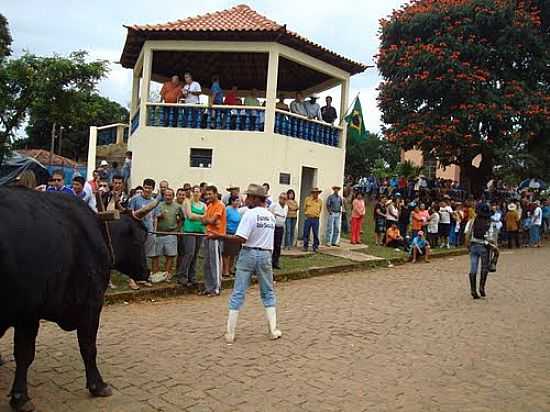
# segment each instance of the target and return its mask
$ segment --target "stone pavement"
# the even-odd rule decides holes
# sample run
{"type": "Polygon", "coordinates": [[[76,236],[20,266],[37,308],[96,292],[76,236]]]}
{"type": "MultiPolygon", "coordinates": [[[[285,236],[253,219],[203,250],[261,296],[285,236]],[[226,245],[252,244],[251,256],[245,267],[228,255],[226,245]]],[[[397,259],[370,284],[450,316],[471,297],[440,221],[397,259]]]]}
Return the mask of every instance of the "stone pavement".
{"type": "MultiPolygon", "coordinates": [[[[222,339],[226,314],[227,291],[221,298],[203,298],[188,296],[160,302],[105,307],[99,339],[99,363],[104,376],[114,387],[114,396],[108,399],[90,399],[84,388],[83,370],[74,335],[62,332],[55,325],[43,324],[39,338],[37,358],[30,373],[31,395],[40,411],[113,411],[117,412],[184,411],[457,411],[539,412],[550,411],[550,268],[550,250],[527,249],[503,253],[497,274],[490,275],[487,300],[473,301],[469,296],[466,277],[468,260],[465,256],[371,271],[328,276],[278,284],[280,325],[285,335],[276,342],[267,340],[265,323],[257,291],[250,292],[238,326],[238,338],[234,345],[225,345],[222,339]]],[[[0,393],[7,394],[12,379],[13,361],[8,354],[8,364],[0,369],[0,393]]],[[[11,352],[11,331],[0,342],[0,351],[4,354],[11,352]]],[[[8,412],[7,403],[1,402],[0,412],[8,412]]]]}

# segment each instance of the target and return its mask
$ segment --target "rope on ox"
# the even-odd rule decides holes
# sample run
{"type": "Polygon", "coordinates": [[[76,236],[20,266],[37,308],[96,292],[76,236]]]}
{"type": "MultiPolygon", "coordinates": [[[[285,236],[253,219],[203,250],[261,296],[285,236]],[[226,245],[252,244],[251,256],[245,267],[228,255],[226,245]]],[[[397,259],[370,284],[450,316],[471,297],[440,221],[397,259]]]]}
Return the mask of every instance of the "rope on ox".
{"type": "Polygon", "coordinates": [[[209,235],[201,233],[180,232],[174,232],[154,231],[147,231],[148,234],[160,235],[165,236],[171,235],[176,236],[188,236],[205,237],[209,235]]]}

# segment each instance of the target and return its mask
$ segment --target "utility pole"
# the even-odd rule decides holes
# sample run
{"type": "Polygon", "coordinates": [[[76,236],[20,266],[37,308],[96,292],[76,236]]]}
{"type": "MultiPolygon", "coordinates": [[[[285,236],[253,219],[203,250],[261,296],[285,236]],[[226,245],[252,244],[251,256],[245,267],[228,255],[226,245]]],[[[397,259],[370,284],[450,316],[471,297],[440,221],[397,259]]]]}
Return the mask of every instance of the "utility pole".
{"type": "Polygon", "coordinates": [[[55,136],[56,122],[54,122],[52,126],[51,135],[50,149],[49,158],[49,166],[51,166],[53,161],[54,150],[55,142],[55,136]]]}
{"type": "Polygon", "coordinates": [[[65,129],[62,125],[59,129],[59,137],[58,150],[58,154],[62,156],[63,156],[62,151],[63,137],[63,133],[65,129]]]}

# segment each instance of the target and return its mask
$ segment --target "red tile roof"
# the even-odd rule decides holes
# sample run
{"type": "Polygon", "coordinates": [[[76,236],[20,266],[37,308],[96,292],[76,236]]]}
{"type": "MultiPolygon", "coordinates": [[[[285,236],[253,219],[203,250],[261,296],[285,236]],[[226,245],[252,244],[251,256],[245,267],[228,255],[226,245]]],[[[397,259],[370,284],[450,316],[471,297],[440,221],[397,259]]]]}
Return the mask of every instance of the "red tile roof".
{"type": "MultiPolygon", "coordinates": [[[[49,151],[41,149],[18,149],[17,152],[22,155],[30,157],[35,159],[45,166],[50,165],[50,155],[49,151]]],[[[76,167],[80,165],[77,162],[68,158],[59,155],[53,154],[51,166],[55,166],[76,167]]]]}
{"type": "Polygon", "coordinates": [[[246,5],[238,5],[232,8],[162,24],[125,26],[128,30],[128,34],[121,59],[121,65],[131,68],[134,66],[144,41],[148,39],[154,40],[169,39],[187,39],[200,40],[204,36],[218,40],[224,40],[223,35],[233,36],[227,39],[235,40],[233,35],[237,33],[241,35],[238,40],[245,41],[275,41],[301,51],[353,74],[363,72],[368,66],[354,61],[338,54],[293,32],[286,29],[286,25],[282,25],[258,13],[246,5]]]}
{"type": "Polygon", "coordinates": [[[164,24],[148,25],[137,25],[125,26],[131,29],[138,31],[279,31],[285,27],[261,15],[246,5],[239,5],[229,9],[215,12],[170,22],[164,24]]]}

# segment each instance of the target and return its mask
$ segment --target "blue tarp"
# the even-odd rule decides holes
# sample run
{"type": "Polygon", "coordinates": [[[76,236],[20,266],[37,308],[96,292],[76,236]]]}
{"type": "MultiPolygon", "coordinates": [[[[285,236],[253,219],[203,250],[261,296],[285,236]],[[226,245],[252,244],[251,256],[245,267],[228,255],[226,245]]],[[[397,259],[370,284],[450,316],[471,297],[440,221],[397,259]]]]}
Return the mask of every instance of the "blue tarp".
{"type": "Polygon", "coordinates": [[[3,161],[2,165],[0,168],[0,186],[7,185],[13,183],[20,174],[27,170],[32,170],[36,176],[38,184],[47,184],[48,170],[38,161],[30,157],[22,155],[14,151],[11,156],[3,161]]]}

